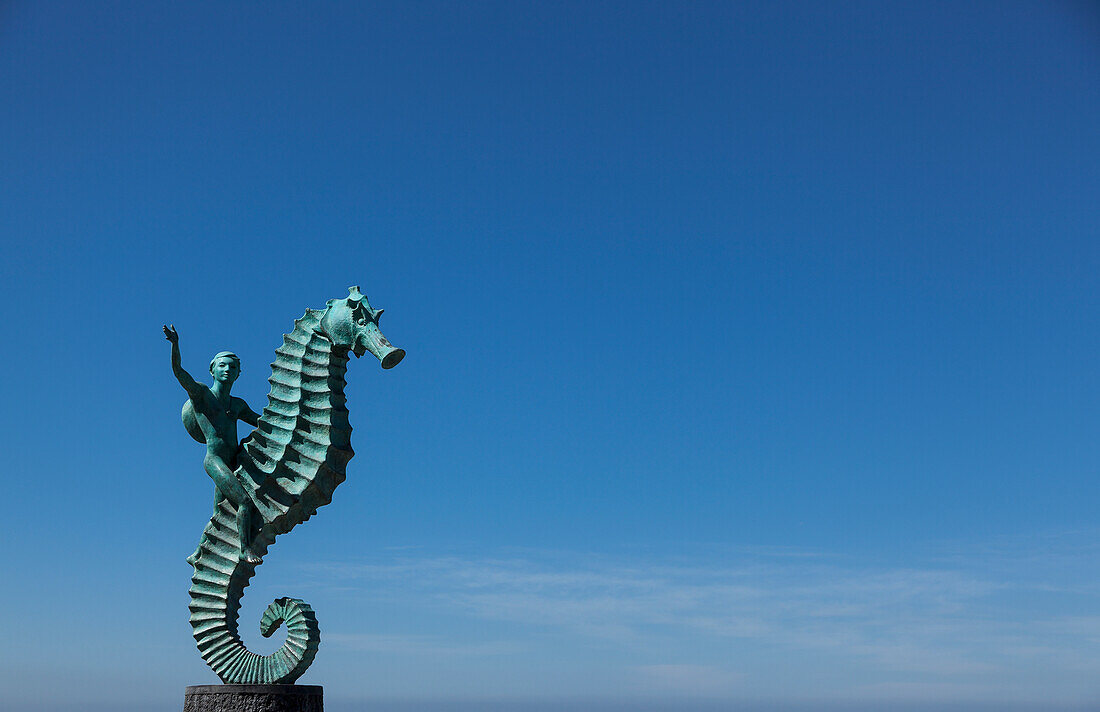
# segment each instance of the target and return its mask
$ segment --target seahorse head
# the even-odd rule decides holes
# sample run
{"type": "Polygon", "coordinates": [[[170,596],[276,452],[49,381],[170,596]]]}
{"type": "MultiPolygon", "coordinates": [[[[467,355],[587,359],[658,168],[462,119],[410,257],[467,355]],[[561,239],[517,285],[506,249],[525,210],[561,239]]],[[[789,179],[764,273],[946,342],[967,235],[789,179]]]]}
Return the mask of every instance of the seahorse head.
{"type": "Polygon", "coordinates": [[[358,286],[351,286],[347,298],[329,300],[320,321],[321,328],[336,346],[348,348],[358,357],[369,351],[379,359],[383,368],[388,369],[397,365],[405,357],[405,350],[392,346],[379,329],[378,322],[384,310],[372,308],[365,295],[361,294],[358,286]]]}

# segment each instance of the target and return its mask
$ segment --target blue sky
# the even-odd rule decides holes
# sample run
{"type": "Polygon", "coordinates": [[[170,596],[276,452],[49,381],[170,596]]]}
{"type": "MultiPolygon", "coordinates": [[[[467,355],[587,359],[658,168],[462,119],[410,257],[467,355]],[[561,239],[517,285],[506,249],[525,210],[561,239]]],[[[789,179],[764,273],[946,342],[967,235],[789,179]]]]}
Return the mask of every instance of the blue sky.
{"type": "Polygon", "coordinates": [[[213,352],[232,348],[244,361],[235,392],[259,411],[274,350],[296,316],[357,284],[385,314],[382,330],[409,355],[393,372],[365,360],[350,364],[347,393],[357,455],[331,506],[275,544],[246,595],[241,625],[250,646],[275,648],[252,631],[272,597],[299,594],[318,610],[323,648],[302,683],[324,684],[330,709],[612,708],[832,708],[1073,709],[1100,701],[1098,353],[1100,349],[1100,14],[1091,3],[256,3],[6,3],[0,6],[0,291],[9,317],[0,362],[8,494],[0,562],[16,584],[5,588],[0,686],[18,709],[177,709],[183,685],[214,681],[194,650],[186,610],[190,554],[210,511],[211,485],[177,416],[185,395],[172,378],[161,323],[179,328],[185,365],[199,376],[213,352]]]}

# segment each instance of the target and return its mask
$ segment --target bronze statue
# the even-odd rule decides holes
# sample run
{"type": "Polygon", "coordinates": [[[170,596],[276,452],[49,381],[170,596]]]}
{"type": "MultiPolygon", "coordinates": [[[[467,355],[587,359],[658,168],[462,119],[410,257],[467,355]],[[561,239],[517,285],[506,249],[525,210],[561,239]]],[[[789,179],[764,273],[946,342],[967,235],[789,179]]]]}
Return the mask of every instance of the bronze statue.
{"type": "Polygon", "coordinates": [[[268,637],[285,622],[288,636],[283,646],[269,656],[249,652],[238,636],[237,623],[243,591],[277,535],[286,533],[330,501],[334,490],[346,478],[346,465],[353,455],[350,443],[350,426],[343,392],[349,352],[357,357],[371,351],[386,370],[400,363],[406,352],[392,346],[377,327],[382,310],[372,308],[358,287],[350,287],[348,297],[329,300],[324,310],[308,309],[275,352],[268,403],[260,416],[229,392],[241,369],[237,355],[221,351],[211,362],[212,386],[199,385],[182,367],[176,328],[164,325],[164,334],[172,344],[172,371],[189,396],[181,415],[188,433],[208,447],[203,466],[217,487],[214,513],[189,561],[193,568],[190,609],[193,634],[202,657],[226,684],[290,684],[303,674],[315,656],[321,636],[311,607],[299,598],[279,598],[269,605],[261,619],[261,633],[268,637]],[[242,420],[256,428],[237,445],[237,420],[242,420]]]}

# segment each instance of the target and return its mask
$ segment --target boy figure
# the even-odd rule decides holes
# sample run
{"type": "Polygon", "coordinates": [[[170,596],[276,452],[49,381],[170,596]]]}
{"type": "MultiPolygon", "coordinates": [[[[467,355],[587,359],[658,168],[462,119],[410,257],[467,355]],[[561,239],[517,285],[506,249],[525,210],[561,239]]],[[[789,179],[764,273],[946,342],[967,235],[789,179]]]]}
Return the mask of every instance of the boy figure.
{"type": "MultiPolygon", "coordinates": [[[[171,360],[173,373],[188,395],[192,413],[185,407],[184,412],[185,425],[194,437],[196,426],[207,446],[204,468],[216,485],[215,514],[222,498],[227,498],[236,506],[241,559],[257,564],[263,561],[252,549],[251,524],[254,507],[245,489],[235,475],[239,445],[237,437],[237,419],[256,427],[260,417],[240,398],[231,396],[230,391],[240,372],[240,359],[231,352],[219,352],[209,364],[214,383],[209,387],[199,384],[182,368],[178,334],[173,326],[164,325],[163,329],[166,339],[172,343],[171,360]],[[194,422],[188,423],[189,414],[194,422]]],[[[201,546],[187,560],[193,565],[198,562],[201,546]]]]}

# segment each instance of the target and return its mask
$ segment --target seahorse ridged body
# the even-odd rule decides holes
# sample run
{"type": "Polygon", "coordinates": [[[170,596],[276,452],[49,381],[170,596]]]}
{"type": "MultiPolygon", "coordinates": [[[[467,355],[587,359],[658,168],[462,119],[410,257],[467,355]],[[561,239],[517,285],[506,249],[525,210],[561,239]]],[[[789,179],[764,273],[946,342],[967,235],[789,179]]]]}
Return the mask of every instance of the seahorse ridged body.
{"type": "MultiPolygon", "coordinates": [[[[330,502],[334,489],[346,478],[346,465],[353,455],[344,393],[348,346],[338,346],[324,331],[321,322],[326,312],[310,309],[300,318],[277,351],[272,368],[269,397],[257,427],[241,446],[236,473],[263,519],[253,540],[253,550],[263,556],[279,534],[284,534],[314,514],[319,507],[330,502]]],[[[287,640],[277,651],[264,657],[247,650],[238,636],[238,618],[241,600],[257,565],[241,560],[234,505],[224,498],[203,532],[190,589],[190,622],[201,657],[226,684],[289,684],[298,679],[314,659],[320,640],[318,624],[310,606],[297,598],[279,598],[270,605],[262,616],[261,633],[268,637],[283,623],[287,628],[287,640]]]]}

